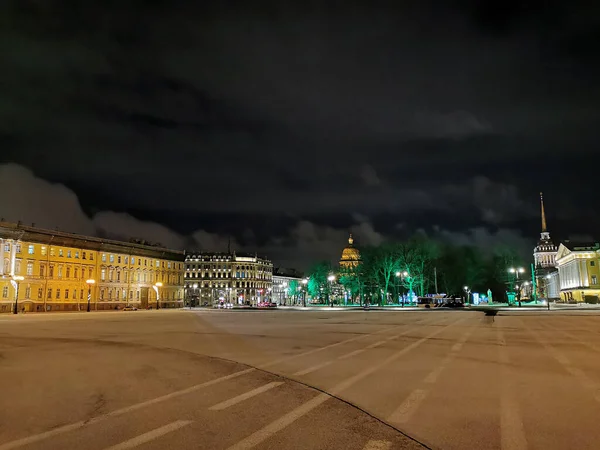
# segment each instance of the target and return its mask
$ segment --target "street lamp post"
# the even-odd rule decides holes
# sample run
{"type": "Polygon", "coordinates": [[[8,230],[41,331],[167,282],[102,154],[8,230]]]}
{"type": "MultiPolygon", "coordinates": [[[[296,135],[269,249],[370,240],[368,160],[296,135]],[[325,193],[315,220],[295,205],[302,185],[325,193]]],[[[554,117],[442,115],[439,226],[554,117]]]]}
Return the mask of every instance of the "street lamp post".
{"type": "MultiPolygon", "coordinates": [[[[399,290],[399,279],[401,275],[401,272],[397,271],[398,272],[395,272],[395,291],[396,300],[400,301],[399,290]]],[[[403,307],[403,303],[402,301],[402,305],[403,307]]]]}
{"type": "Polygon", "coordinates": [[[156,303],[156,308],[157,310],[160,309],[159,299],[160,300],[159,288],[163,286],[163,283],[161,282],[156,282],[154,286],[153,287],[156,293],[157,298],[156,303]]]}
{"type": "Polygon", "coordinates": [[[18,314],[18,301],[19,285],[20,281],[21,281],[25,280],[23,276],[13,276],[11,282],[11,283],[15,289],[15,300],[14,305],[13,314],[18,314]]]}
{"type": "Polygon", "coordinates": [[[463,290],[465,291],[465,304],[469,305],[470,296],[470,292],[471,292],[468,286],[464,286],[463,290]]]}
{"type": "Polygon", "coordinates": [[[304,284],[303,301],[303,307],[306,307],[306,300],[307,290],[308,278],[304,278],[302,281],[303,286],[304,284]]]}
{"type": "Polygon", "coordinates": [[[334,279],[335,281],[335,276],[333,275],[329,275],[327,279],[328,279],[329,283],[328,296],[329,296],[330,306],[333,307],[333,299],[331,295],[332,286],[334,279]]]}
{"type": "Polygon", "coordinates": [[[87,312],[90,312],[91,308],[91,291],[92,287],[95,283],[95,280],[93,279],[89,279],[85,281],[88,286],[87,305],[87,312]]]}
{"type": "MultiPolygon", "coordinates": [[[[519,274],[524,273],[525,271],[524,267],[520,267],[516,268],[512,267],[508,269],[510,273],[514,274],[516,278],[515,277],[516,281],[515,284],[518,284],[519,280],[519,274]]],[[[521,301],[521,297],[519,291],[517,291],[518,303],[520,308],[522,306],[521,301]]]]}

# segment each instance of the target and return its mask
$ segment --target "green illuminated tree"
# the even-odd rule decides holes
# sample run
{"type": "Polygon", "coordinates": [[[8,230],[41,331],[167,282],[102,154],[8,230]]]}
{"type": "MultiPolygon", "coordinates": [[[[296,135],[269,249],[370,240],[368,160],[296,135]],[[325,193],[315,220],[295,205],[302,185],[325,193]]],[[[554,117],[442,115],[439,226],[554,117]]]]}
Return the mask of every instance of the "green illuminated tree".
{"type": "Polygon", "coordinates": [[[297,303],[299,294],[300,292],[299,286],[300,286],[298,281],[294,279],[295,280],[291,280],[288,284],[287,292],[287,296],[291,299],[296,303],[297,303]]]}
{"type": "Polygon", "coordinates": [[[324,261],[314,265],[309,272],[309,281],[307,287],[309,295],[314,299],[318,299],[323,300],[328,291],[328,277],[332,272],[332,268],[331,263],[324,261]]]}

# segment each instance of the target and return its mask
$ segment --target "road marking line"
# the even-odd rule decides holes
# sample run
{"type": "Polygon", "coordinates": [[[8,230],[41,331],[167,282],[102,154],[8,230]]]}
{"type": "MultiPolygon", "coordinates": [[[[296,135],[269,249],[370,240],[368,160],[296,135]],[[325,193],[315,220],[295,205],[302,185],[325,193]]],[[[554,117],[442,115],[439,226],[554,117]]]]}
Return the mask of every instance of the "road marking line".
{"type": "Polygon", "coordinates": [[[364,352],[367,350],[363,348],[364,349],[359,349],[343,355],[339,356],[338,359],[341,360],[346,359],[364,352]]]}
{"type": "Polygon", "coordinates": [[[378,440],[372,440],[368,442],[367,443],[363,449],[364,450],[387,450],[391,449],[392,445],[392,442],[388,441],[378,440]]]}
{"type": "Polygon", "coordinates": [[[288,426],[326,401],[331,397],[328,394],[322,393],[300,406],[268,425],[230,447],[226,450],[244,450],[252,448],[261,443],[270,437],[288,426]]]}
{"type": "Polygon", "coordinates": [[[329,391],[334,395],[338,394],[369,375],[400,358],[402,356],[418,347],[425,342],[439,334],[451,326],[452,326],[466,319],[461,318],[430,333],[426,336],[405,347],[389,357],[377,364],[372,366],[340,383],[329,391]]]}
{"type": "Polygon", "coordinates": [[[528,448],[528,444],[525,435],[523,423],[520,412],[519,404],[514,395],[514,391],[511,380],[513,376],[510,366],[510,361],[505,342],[504,335],[501,328],[497,328],[498,359],[501,366],[501,387],[500,410],[500,423],[501,449],[506,450],[524,450],[528,448]]]}
{"type": "Polygon", "coordinates": [[[329,360],[308,368],[306,369],[301,370],[293,374],[293,376],[301,376],[316,371],[333,363],[333,360],[329,360]]]}
{"type": "Polygon", "coordinates": [[[366,338],[370,336],[378,334],[404,326],[409,324],[403,324],[395,326],[386,328],[382,330],[379,330],[373,333],[358,336],[351,338],[338,342],[304,352],[294,355],[292,355],[278,359],[262,365],[260,365],[261,368],[265,368],[285,362],[289,360],[316,353],[327,349],[334,348],[341,345],[351,342],[366,338]]]}
{"type": "MultiPolygon", "coordinates": [[[[423,401],[429,394],[431,387],[421,386],[411,392],[398,408],[389,416],[388,421],[395,423],[403,424],[409,421],[412,416],[416,412],[423,401]]],[[[437,380],[443,371],[457,355],[460,351],[465,343],[473,332],[473,328],[468,328],[458,341],[453,344],[449,352],[438,366],[435,367],[425,378],[422,383],[426,385],[433,385],[437,380]]]]}
{"type": "Polygon", "coordinates": [[[166,434],[177,430],[193,422],[192,421],[184,420],[179,420],[154,430],[143,434],[113,446],[107,448],[104,450],[125,450],[133,448],[156,439],[166,434]]]}
{"type": "MultiPolygon", "coordinates": [[[[369,349],[372,349],[380,346],[391,340],[395,339],[399,337],[407,334],[419,327],[426,324],[420,324],[412,326],[403,332],[399,334],[389,337],[383,340],[369,345],[365,347],[337,357],[336,360],[342,360],[361,353],[369,349]]],[[[293,376],[300,376],[308,374],[330,365],[335,361],[335,359],[320,363],[311,367],[299,371],[293,374],[293,376]]]]}
{"type": "MultiPolygon", "coordinates": [[[[226,450],[246,450],[255,447],[276,433],[280,431],[308,413],[332,397],[326,393],[322,393],[288,413],[284,416],[271,423],[230,447],[226,450]]],[[[425,337],[404,348],[376,365],[370,367],[340,383],[329,391],[333,396],[344,390],[407,353],[433,337],[449,327],[455,325],[465,319],[459,319],[444,327],[436,330],[425,337]]]]}
{"type": "Polygon", "coordinates": [[[97,416],[87,420],[83,420],[47,431],[16,440],[0,445],[0,450],[10,450],[34,443],[64,433],[75,430],[96,423],[100,422],[112,417],[116,417],[154,404],[192,393],[203,388],[211,386],[255,371],[256,369],[250,368],[196,385],[152,399],[116,410],[103,415],[97,416]]]}
{"type": "Polygon", "coordinates": [[[563,368],[579,382],[581,386],[590,391],[591,394],[595,401],[600,403],[600,383],[598,383],[586,375],[584,371],[574,366],[568,358],[561,352],[556,349],[538,334],[529,327],[528,331],[546,350],[556,360],[563,366],[563,368]]]}
{"type": "Polygon", "coordinates": [[[223,410],[255,396],[281,385],[285,382],[272,382],[263,386],[250,391],[232,398],[217,404],[209,408],[209,410],[223,410]]]}

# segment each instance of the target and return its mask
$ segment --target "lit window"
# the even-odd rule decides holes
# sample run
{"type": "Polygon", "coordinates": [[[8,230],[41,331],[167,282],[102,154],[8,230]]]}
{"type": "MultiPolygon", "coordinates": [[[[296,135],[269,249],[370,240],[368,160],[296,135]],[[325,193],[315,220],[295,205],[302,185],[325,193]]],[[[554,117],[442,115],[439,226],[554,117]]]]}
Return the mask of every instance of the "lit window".
{"type": "Polygon", "coordinates": [[[34,263],[32,262],[28,262],[27,265],[27,272],[26,272],[28,276],[29,276],[33,275],[34,263]]]}
{"type": "Polygon", "coordinates": [[[131,264],[134,264],[135,262],[135,257],[132,256],[131,259],[131,264]]]}
{"type": "Polygon", "coordinates": [[[49,288],[47,292],[47,298],[50,299],[52,298],[52,288],[49,288]]]}
{"type": "Polygon", "coordinates": [[[56,297],[54,298],[59,299],[60,299],[60,289],[59,287],[56,291],[56,297]]]}
{"type": "Polygon", "coordinates": [[[101,280],[104,281],[106,277],[106,270],[107,269],[103,268],[101,270],[101,280]]]}
{"type": "Polygon", "coordinates": [[[55,254],[55,248],[51,247],[50,248],[50,256],[53,256],[54,258],[55,254]]]}
{"type": "Polygon", "coordinates": [[[597,284],[598,279],[597,281],[597,277],[596,275],[592,275],[591,278],[591,284],[593,285],[597,285],[598,283],[597,284]]]}
{"type": "Polygon", "coordinates": [[[3,298],[8,298],[8,286],[4,286],[3,289],[3,295],[2,293],[3,298]]]}
{"type": "Polygon", "coordinates": [[[67,257],[70,258],[72,257],[71,250],[68,250],[67,253],[67,257]]]}
{"type": "Polygon", "coordinates": [[[114,263],[114,256],[115,255],[111,254],[109,256],[109,261],[110,263],[114,263]]]}
{"type": "Polygon", "coordinates": [[[5,244],[4,248],[5,252],[10,252],[10,245],[9,243],[5,243],[5,244]]]}
{"type": "Polygon", "coordinates": [[[63,249],[59,249],[59,257],[63,257],[64,253],[63,255],[63,249]]]}
{"type": "Polygon", "coordinates": [[[60,266],[58,268],[58,277],[61,278],[62,278],[63,272],[63,268],[64,267],[60,266]]]}
{"type": "Polygon", "coordinates": [[[125,264],[128,264],[129,262],[129,257],[127,256],[125,256],[124,261],[125,264]]]}
{"type": "Polygon", "coordinates": [[[65,289],[65,299],[68,299],[69,297],[69,289],[65,289]]]}
{"type": "Polygon", "coordinates": [[[33,255],[35,250],[35,248],[33,244],[30,244],[28,247],[28,254],[33,255]]]}
{"type": "Polygon", "coordinates": [[[90,260],[94,260],[94,257],[93,253],[90,253],[90,257],[89,258],[90,260]]]}
{"type": "Polygon", "coordinates": [[[21,253],[21,244],[16,244],[16,245],[15,249],[16,253],[21,253]]]}
{"type": "Polygon", "coordinates": [[[47,248],[46,246],[42,246],[41,249],[41,254],[42,256],[46,256],[47,254],[47,248]]]}
{"type": "Polygon", "coordinates": [[[43,295],[43,288],[38,288],[38,299],[42,299],[43,295]]]}
{"type": "Polygon", "coordinates": [[[102,256],[102,262],[106,262],[106,254],[103,253],[102,256]]]}
{"type": "Polygon", "coordinates": [[[79,251],[76,251],[75,254],[75,258],[77,258],[78,260],[79,256],[79,251]]]}

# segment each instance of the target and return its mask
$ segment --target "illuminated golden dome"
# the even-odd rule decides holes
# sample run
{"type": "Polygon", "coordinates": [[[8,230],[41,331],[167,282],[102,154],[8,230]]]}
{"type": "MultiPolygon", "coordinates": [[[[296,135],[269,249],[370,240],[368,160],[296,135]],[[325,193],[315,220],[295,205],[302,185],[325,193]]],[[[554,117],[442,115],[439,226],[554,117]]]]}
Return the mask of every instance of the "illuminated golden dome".
{"type": "Polygon", "coordinates": [[[351,233],[348,242],[348,246],[343,249],[340,264],[341,267],[353,267],[357,266],[360,260],[360,254],[359,250],[352,246],[354,242],[352,235],[351,233]]]}

